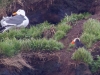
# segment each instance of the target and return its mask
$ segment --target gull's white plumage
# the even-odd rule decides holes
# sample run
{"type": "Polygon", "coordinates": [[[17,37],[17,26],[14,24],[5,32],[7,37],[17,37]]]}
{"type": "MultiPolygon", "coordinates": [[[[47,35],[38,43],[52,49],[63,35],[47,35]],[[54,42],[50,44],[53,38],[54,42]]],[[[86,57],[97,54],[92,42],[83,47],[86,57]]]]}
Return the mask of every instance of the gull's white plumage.
{"type": "Polygon", "coordinates": [[[4,32],[11,29],[16,28],[20,28],[24,27],[25,28],[29,23],[29,19],[26,17],[25,12],[24,10],[20,9],[17,11],[15,16],[7,17],[3,17],[3,19],[1,21],[1,26],[6,28],[2,31],[4,32]]]}

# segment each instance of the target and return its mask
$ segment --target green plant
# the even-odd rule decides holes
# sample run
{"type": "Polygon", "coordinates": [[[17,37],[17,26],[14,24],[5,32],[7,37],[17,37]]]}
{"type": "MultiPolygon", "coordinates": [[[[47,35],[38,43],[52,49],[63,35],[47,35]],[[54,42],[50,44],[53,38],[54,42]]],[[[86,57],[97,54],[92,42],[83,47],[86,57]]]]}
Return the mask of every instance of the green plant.
{"type": "Polygon", "coordinates": [[[93,60],[93,61],[90,65],[92,73],[93,73],[97,72],[100,68],[100,56],[97,56],[97,60],[93,60]]]}
{"type": "Polygon", "coordinates": [[[55,41],[57,40],[49,39],[51,40],[43,39],[36,39],[38,40],[34,39],[32,40],[31,41],[31,46],[32,50],[59,50],[63,48],[63,44],[59,42],[55,41]]]}
{"type": "Polygon", "coordinates": [[[97,37],[100,33],[99,34],[100,29],[100,22],[94,19],[89,19],[88,21],[84,23],[83,30],[84,32],[96,35],[97,37]]]}
{"type": "Polygon", "coordinates": [[[88,64],[92,64],[91,63],[93,60],[92,56],[90,52],[83,48],[77,48],[79,49],[75,51],[72,56],[72,60],[73,58],[74,60],[84,62],[88,64]]]}
{"type": "Polygon", "coordinates": [[[33,38],[37,39],[41,38],[42,33],[44,29],[49,29],[50,27],[50,22],[49,24],[46,20],[46,22],[39,24],[36,26],[31,27],[28,31],[27,29],[27,35],[33,38]]]}
{"type": "Polygon", "coordinates": [[[8,35],[6,31],[5,33],[1,34],[0,35],[0,41],[3,41],[6,37],[7,39],[8,35]]]}
{"type": "Polygon", "coordinates": [[[86,19],[90,17],[92,15],[90,13],[86,12],[84,14],[83,12],[84,18],[85,19],[86,19]]]}
{"type": "Polygon", "coordinates": [[[51,40],[43,39],[36,39],[38,40],[34,39],[26,39],[24,40],[20,39],[18,40],[15,38],[12,39],[6,38],[4,41],[0,42],[0,54],[4,54],[6,56],[12,56],[20,52],[21,51],[27,50],[25,51],[34,50],[34,51],[41,50],[49,50],[50,51],[55,50],[59,50],[63,48],[64,47],[62,43],[55,41],[57,40],[49,39],[51,40]]]}
{"type": "Polygon", "coordinates": [[[74,14],[72,13],[70,16],[66,15],[64,19],[61,20],[61,23],[65,23],[68,22],[66,23],[70,22],[74,23],[75,22],[82,19],[86,19],[92,14],[86,13],[74,14]]]}
{"type": "Polygon", "coordinates": [[[90,48],[88,47],[91,47],[92,44],[94,44],[92,43],[96,41],[96,36],[94,34],[84,33],[83,33],[80,38],[82,41],[86,46],[86,47],[90,48]]]}
{"type": "Polygon", "coordinates": [[[66,24],[67,23],[61,23],[60,25],[59,23],[56,29],[60,31],[62,31],[66,33],[71,29],[71,26],[66,24]]]}
{"type": "Polygon", "coordinates": [[[56,40],[59,40],[63,38],[63,37],[67,34],[62,31],[57,31],[54,36],[53,38],[56,40]]]}
{"type": "Polygon", "coordinates": [[[67,32],[68,34],[68,32],[71,28],[71,26],[65,23],[65,22],[63,23],[59,23],[57,27],[56,28],[57,31],[56,32],[53,38],[57,40],[59,40],[63,38],[66,34],[67,32]]]}
{"type": "Polygon", "coordinates": [[[29,29],[24,29],[26,28],[19,29],[11,30],[8,32],[6,32],[2,34],[0,34],[0,39],[1,41],[5,39],[5,38],[14,39],[12,38],[21,39],[28,39],[33,38],[38,39],[42,37],[43,36],[41,36],[44,29],[49,29],[50,28],[50,24],[47,22],[43,22],[45,23],[42,23],[36,26],[34,26],[29,29]]]}
{"type": "Polygon", "coordinates": [[[20,51],[28,51],[32,50],[31,45],[31,40],[27,39],[23,40],[19,40],[20,46],[20,51]]]}
{"type": "Polygon", "coordinates": [[[89,19],[88,21],[84,23],[83,30],[83,34],[81,36],[82,41],[85,43],[87,47],[91,47],[91,46],[93,43],[94,42],[98,40],[100,40],[100,22],[96,20],[92,19],[89,19]]]}
{"type": "MultiPolygon", "coordinates": [[[[43,30],[45,29],[49,29],[51,27],[49,23],[47,22],[43,22],[45,23],[42,23],[36,26],[34,26],[29,29],[12,30],[11,30],[8,32],[7,32],[0,34],[0,54],[4,54],[6,56],[12,56],[20,52],[20,51],[27,50],[27,51],[32,50],[48,50],[50,51],[55,50],[59,50],[63,48],[63,44],[59,42],[55,41],[57,40],[49,39],[50,40],[45,39],[41,39],[41,35],[43,30]]],[[[63,35],[61,33],[61,36],[64,36],[65,34],[64,32],[67,32],[68,31],[70,27],[66,26],[67,25],[62,25],[61,27],[62,33],[64,33],[63,35]]]]}
{"type": "Polygon", "coordinates": [[[5,41],[0,42],[0,53],[5,55],[6,56],[11,56],[17,53],[20,49],[20,43],[15,39],[9,40],[11,39],[6,38],[5,41]]]}

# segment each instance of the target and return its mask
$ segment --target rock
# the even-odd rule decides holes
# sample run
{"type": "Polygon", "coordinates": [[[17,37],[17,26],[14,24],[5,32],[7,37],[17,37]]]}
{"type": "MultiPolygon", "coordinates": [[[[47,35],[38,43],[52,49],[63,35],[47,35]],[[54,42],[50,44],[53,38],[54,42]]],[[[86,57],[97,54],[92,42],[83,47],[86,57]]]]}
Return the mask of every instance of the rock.
{"type": "Polygon", "coordinates": [[[14,57],[10,58],[1,59],[0,62],[0,75],[46,75],[51,74],[55,72],[58,72],[60,70],[60,66],[61,66],[59,62],[59,60],[57,56],[52,54],[42,53],[36,53],[32,52],[28,54],[29,53],[26,53],[20,54],[14,57]]]}
{"type": "Polygon", "coordinates": [[[27,54],[27,55],[26,57],[26,53],[21,56],[26,60],[29,65],[35,68],[38,73],[38,74],[35,75],[48,75],[49,73],[49,75],[55,72],[58,72],[60,70],[60,66],[62,65],[60,65],[58,56],[54,55],[50,53],[51,54],[47,53],[43,53],[39,52],[40,53],[32,53],[34,54],[30,53],[32,54],[27,54]]]}
{"type": "Polygon", "coordinates": [[[13,0],[13,2],[9,5],[6,7],[6,12],[9,16],[12,12],[16,11],[21,8],[25,10],[28,17],[29,17],[30,23],[31,24],[35,24],[33,25],[44,22],[45,21],[47,21],[51,23],[55,24],[61,21],[61,19],[63,19],[66,14],[69,15],[72,13],[79,13],[88,12],[90,9],[91,5],[94,0],[81,0],[83,1],[77,0],[58,0],[60,1],[56,0],[13,0]]]}
{"type": "Polygon", "coordinates": [[[92,75],[92,74],[89,69],[88,65],[84,64],[85,63],[81,63],[76,66],[76,70],[75,75],[92,75]]]}
{"type": "Polygon", "coordinates": [[[99,14],[100,12],[100,0],[94,0],[92,3],[92,4],[89,11],[90,12],[93,14],[99,14]]]}

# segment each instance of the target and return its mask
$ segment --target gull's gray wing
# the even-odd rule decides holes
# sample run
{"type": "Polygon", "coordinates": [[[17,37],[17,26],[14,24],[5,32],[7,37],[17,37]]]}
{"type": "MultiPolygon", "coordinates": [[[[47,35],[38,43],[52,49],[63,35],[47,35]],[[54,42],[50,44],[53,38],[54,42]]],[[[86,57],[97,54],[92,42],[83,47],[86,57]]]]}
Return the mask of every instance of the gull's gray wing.
{"type": "Polygon", "coordinates": [[[6,23],[19,25],[20,24],[25,20],[24,16],[20,15],[18,15],[5,19],[6,23]]]}

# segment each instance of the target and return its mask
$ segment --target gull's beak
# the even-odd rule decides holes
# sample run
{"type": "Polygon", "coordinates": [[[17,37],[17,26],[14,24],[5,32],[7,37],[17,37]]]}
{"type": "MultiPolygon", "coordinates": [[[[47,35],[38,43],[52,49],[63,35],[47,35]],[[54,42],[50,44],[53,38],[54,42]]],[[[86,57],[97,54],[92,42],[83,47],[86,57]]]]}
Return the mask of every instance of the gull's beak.
{"type": "Polygon", "coordinates": [[[73,41],[70,43],[74,45],[76,43],[73,41]]]}
{"type": "Polygon", "coordinates": [[[18,14],[15,12],[11,15],[15,15],[14,16],[18,14]]]}

